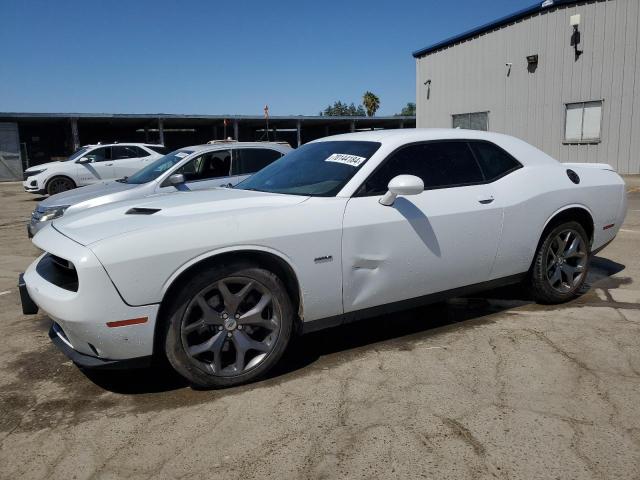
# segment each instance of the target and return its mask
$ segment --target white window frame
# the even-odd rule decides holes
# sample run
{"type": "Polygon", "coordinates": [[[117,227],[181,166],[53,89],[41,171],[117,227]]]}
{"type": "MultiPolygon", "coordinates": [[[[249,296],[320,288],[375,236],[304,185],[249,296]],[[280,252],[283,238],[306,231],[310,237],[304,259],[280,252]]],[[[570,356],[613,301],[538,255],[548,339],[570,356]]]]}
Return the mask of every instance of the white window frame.
{"type": "Polygon", "coordinates": [[[604,99],[600,99],[598,100],[593,100],[578,102],[569,102],[564,104],[564,121],[563,140],[563,144],[568,145],[577,145],[584,144],[584,145],[601,143],[602,139],[602,123],[604,111],[604,99]],[[596,138],[592,138],[584,139],[584,117],[585,105],[599,103],[600,105],[600,121],[599,136],[596,138]],[[582,116],[581,117],[582,121],[581,128],[581,140],[573,139],[566,139],[567,117],[569,107],[579,106],[581,105],[582,116]]]}
{"type": "MultiPolygon", "coordinates": [[[[478,111],[476,112],[470,112],[451,114],[451,122],[452,128],[456,128],[454,126],[454,121],[455,117],[462,116],[469,116],[477,114],[486,114],[487,118],[486,127],[488,128],[484,131],[490,131],[490,111],[478,111]]],[[[482,130],[477,130],[480,131],[482,130]]]]}

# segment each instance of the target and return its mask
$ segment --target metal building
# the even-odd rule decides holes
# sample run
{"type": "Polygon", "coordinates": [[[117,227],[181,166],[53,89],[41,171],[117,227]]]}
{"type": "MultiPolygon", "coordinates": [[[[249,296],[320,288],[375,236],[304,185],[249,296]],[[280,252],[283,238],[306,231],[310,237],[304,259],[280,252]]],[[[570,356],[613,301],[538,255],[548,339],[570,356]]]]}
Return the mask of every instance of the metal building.
{"type": "Polygon", "coordinates": [[[562,0],[541,0],[538,4],[509,16],[415,52],[417,127],[454,127],[483,129],[510,134],[527,141],[563,162],[600,162],[612,164],[620,173],[640,174],[640,57],[637,53],[640,40],[640,0],[592,0],[588,1],[562,0]]]}

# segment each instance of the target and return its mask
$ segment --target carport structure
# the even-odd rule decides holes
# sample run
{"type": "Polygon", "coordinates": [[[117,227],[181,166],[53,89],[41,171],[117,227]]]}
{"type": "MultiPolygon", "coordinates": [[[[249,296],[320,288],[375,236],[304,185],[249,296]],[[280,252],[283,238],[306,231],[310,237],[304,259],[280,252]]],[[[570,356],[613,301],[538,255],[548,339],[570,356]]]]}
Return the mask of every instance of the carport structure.
{"type": "Polygon", "coordinates": [[[19,133],[15,148],[20,154],[23,168],[68,156],[81,145],[111,142],[138,142],[161,143],[171,149],[202,143],[216,139],[232,138],[239,141],[277,140],[286,142],[295,147],[312,140],[330,135],[368,129],[415,128],[415,116],[371,117],[295,116],[273,116],[268,119],[268,125],[264,116],[238,115],[131,114],[79,113],[0,113],[0,123],[13,124],[19,133]]]}

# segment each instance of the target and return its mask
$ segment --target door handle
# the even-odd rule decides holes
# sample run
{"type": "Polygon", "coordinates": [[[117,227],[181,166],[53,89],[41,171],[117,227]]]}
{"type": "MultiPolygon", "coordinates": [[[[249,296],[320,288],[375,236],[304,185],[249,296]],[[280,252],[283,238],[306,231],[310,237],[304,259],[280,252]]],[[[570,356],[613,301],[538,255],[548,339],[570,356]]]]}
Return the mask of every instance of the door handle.
{"type": "Polygon", "coordinates": [[[113,163],[109,163],[111,164],[104,164],[107,166],[113,166],[113,163]]]}
{"type": "Polygon", "coordinates": [[[220,187],[229,188],[231,188],[233,186],[232,183],[228,183],[226,184],[220,184],[220,187]]]}
{"type": "Polygon", "coordinates": [[[484,196],[478,197],[478,202],[481,204],[489,204],[493,202],[494,201],[494,197],[492,195],[490,196],[484,196]]]}

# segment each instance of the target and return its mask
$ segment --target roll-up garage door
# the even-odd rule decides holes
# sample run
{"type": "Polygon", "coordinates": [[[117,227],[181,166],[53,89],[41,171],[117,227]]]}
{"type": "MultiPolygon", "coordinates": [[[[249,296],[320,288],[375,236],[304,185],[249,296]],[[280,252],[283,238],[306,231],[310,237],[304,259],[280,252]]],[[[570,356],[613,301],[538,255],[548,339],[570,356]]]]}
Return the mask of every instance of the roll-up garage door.
{"type": "Polygon", "coordinates": [[[16,123],[0,123],[0,181],[9,181],[22,180],[22,166],[20,154],[19,143],[18,127],[16,123]]]}

